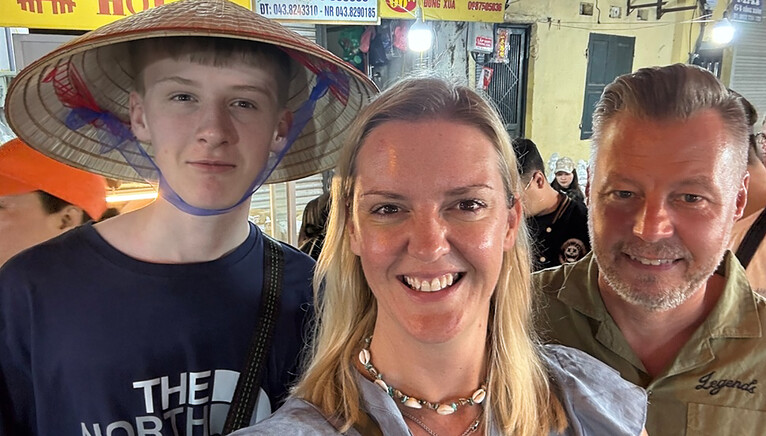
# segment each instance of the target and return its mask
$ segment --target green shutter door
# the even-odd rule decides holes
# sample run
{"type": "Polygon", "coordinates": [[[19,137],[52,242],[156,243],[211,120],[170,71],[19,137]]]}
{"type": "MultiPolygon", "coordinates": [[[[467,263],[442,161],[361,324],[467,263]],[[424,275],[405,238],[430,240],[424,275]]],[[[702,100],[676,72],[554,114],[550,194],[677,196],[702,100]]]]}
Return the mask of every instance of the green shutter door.
{"type": "Polygon", "coordinates": [[[580,139],[589,139],[592,135],[592,116],[596,105],[606,85],[610,83],[618,76],[632,71],[632,65],[635,42],[635,37],[628,37],[591,33],[587,52],[588,62],[585,87],[580,139]]]}

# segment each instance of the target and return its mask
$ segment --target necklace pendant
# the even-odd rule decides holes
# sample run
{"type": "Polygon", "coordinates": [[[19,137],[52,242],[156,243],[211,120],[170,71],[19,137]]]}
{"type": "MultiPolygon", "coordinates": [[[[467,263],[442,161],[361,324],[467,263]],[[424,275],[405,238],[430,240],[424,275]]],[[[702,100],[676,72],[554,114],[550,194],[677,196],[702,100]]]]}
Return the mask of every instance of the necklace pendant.
{"type": "Polygon", "coordinates": [[[485,389],[481,388],[477,390],[476,390],[471,397],[471,399],[474,403],[479,404],[483,402],[486,396],[486,392],[485,389]]]}
{"type": "Polygon", "coordinates": [[[362,365],[366,367],[368,367],[369,363],[370,363],[371,355],[369,350],[365,348],[360,351],[359,356],[359,360],[362,365]]]}
{"type": "Polygon", "coordinates": [[[387,393],[389,392],[389,388],[388,386],[382,379],[378,378],[373,382],[377,385],[384,391],[387,393]]]}
{"type": "Polygon", "coordinates": [[[418,399],[411,397],[409,397],[403,402],[404,406],[414,409],[422,409],[422,405],[418,399]]]}
{"type": "Polygon", "coordinates": [[[454,403],[450,404],[445,404],[439,405],[436,411],[439,415],[449,415],[453,413],[457,410],[457,405],[454,403]]]}
{"type": "Polygon", "coordinates": [[[471,426],[467,428],[461,436],[466,436],[473,433],[477,430],[481,423],[480,419],[477,419],[471,426]]]}

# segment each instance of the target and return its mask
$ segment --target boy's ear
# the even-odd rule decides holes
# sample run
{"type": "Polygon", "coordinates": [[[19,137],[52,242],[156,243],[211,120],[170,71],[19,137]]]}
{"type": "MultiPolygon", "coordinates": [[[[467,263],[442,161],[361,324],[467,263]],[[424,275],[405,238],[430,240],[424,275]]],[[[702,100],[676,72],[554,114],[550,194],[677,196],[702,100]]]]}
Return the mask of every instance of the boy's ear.
{"type": "Polygon", "coordinates": [[[285,109],[280,116],[275,132],[274,138],[272,142],[270,151],[277,153],[284,147],[286,139],[292,125],[293,119],[293,114],[289,109],[285,109]]]}
{"type": "Polygon", "coordinates": [[[143,97],[133,90],[129,95],[131,129],[133,133],[140,142],[149,143],[151,138],[146,120],[146,115],[143,104],[143,97]]]}

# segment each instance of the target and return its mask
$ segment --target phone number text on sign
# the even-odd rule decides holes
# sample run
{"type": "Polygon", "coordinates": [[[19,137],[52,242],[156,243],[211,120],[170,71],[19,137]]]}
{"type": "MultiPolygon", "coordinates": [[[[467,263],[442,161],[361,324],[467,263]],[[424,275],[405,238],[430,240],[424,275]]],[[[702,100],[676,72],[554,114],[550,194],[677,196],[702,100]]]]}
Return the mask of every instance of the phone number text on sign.
{"type": "Polygon", "coordinates": [[[261,15],[266,16],[286,17],[287,16],[319,16],[319,7],[315,5],[295,4],[273,4],[261,2],[260,1],[258,10],[261,15]]]}
{"type": "Polygon", "coordinates": [[[256,6],[256,11],[263,16],[275,19],[329,21],[355,21],[374,22],[378,19],[377,4],[369,0],[330,0],[306,2],[305,0],[296,2],[282,1],[259,2],[256,6]]]}

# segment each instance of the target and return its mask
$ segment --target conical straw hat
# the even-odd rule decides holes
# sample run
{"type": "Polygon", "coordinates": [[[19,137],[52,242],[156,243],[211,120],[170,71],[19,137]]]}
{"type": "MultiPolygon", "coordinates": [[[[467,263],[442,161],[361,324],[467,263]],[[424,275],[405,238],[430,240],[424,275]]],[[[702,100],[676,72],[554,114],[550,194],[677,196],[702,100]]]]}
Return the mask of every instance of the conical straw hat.
{"type": "MultiPolygon", "coordinates": [[[[35,149],[64,163],[112,178],[131,181],[145,181],[107,139],[103,129],[90,124],[73,131],[64,123],[71,110],[63,104],[56,92],[52,75],[71,66],[75,69],[100,109],[111,112],[127,126],[129,122],[129,93],[133,89],[134,75],[126,42],[149,38],[184,36],[195,36],[240,39],[272,44],[283,48],[294,60],[293,76],[289,88],[287,107],[294,111],[306,101],[317,79],[317,72],[329,71],[348,82],[342,86],[334,86],[316,102],[313,118],[302,130],[290,149],[268,179],[267,184],[302,178],[334,167],[341,146],[344,132],[362,107],[377,91],[375,84],[362,73],[325,49],[292,31],[243,7],[225,0],[182,0],[148,10],[106,25],[72,40],[22,70],[11,84],[6,101],[6,114],[10,125],[19,137],[35,149]]],[[[151,145],[145,144],[146,151],[153,157],[151,145]]]]}

